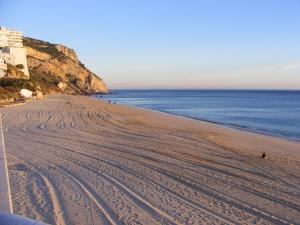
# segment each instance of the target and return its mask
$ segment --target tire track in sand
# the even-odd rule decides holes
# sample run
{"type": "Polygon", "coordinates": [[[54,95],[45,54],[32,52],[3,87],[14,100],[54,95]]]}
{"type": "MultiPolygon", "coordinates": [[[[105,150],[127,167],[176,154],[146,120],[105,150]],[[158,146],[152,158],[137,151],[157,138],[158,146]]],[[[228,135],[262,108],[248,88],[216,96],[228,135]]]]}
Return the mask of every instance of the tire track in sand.
{"type": "Polygon", "coordinates": [[[46,176],[39,172],[39,174],[43,180],[46,185],[46,186],[49,191],[49,193],[53,207],[54,214],[55,220],[57,225],[66,225],[66,223],[64,219],[63,212],[63,211],[61,207],[59,202],[60,202],[56,193],[55,190],[54,186],[52,184],[46,176]]]}
{"type": "Polygon", "coordinates": [[[117,220],[114,215],[111,215],[111,214],[107,212],[107,208],[106,210],[104,205],[103,207],[103,203],[101,204],[97,198],[93,192],[92,194],[91,188],[86,185],[83,181],[81,181],[64,168],[60,167],[59,167],[61,171],[63,171],[65,175],[66,175],[78,185],[83,191],[94,203],[97,207],[104,215],[109,224],[114,225],[119,225],[120,223],[121,222],[117,222],[117,220]]]}

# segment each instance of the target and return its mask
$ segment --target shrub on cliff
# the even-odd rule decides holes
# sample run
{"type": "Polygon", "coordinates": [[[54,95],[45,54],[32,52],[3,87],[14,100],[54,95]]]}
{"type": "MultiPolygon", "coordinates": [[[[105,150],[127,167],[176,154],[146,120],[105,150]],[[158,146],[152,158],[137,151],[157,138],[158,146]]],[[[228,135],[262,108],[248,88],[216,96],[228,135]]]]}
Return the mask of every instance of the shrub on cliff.
{"type": "Polygon", "coordinates": [[[21,70],[25,68],[23,64],[17,64],[16,67],[17,69],[21,70]]]}
{"type": "Polygon", "coordinates": [[[63,54],[63,53],[56,48],[54,47],[56,46],[48,42],[43,41],[30,38],[24,38],[23,42],[24,46],[27,46],[37,50],[41,52],[46,53],[55,58],[62,60],[67,57],[63,54]]]}

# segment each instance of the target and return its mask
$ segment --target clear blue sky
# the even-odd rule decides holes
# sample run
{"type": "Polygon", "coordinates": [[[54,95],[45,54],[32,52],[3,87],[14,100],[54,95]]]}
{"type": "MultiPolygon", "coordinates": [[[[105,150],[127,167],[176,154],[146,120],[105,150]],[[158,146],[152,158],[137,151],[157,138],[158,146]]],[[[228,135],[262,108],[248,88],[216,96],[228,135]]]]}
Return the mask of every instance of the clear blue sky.
{"type": "Polygon", "coordinates": [[[0,25],[23,31],[27,36],[45,40],[50,42],[64,44],[76,50],[81,61],[92,70],[104,78],[110,89],[119,88],[235,88],[300,89],[300,0],[163,0],[87,0],[83,1],[71,0],[0,0],[0,25]]]}

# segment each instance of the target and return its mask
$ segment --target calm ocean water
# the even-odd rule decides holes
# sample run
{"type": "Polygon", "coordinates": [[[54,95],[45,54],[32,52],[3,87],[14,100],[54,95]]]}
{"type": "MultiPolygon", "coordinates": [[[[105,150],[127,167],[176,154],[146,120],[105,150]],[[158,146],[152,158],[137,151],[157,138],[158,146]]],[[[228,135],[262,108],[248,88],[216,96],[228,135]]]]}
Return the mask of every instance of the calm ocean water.
{"type": "Polygon", "coordinates": [[[226,90],[117,90],[110,94],[102,97],[105,99],[114,102],[158,111],[196,119],[209,121],[225,125],[226,126],[236,127],[253,131],[300,141],[300,91],[248,91],[226,90]]]}

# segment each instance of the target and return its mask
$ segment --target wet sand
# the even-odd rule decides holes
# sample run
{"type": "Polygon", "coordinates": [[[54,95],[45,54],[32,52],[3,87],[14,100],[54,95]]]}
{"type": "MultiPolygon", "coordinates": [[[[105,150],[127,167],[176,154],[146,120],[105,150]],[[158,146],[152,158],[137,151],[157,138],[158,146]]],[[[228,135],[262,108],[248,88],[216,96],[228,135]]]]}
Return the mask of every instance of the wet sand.
{"type": "Polygon", "coordinates": [[[223,127],[212,124],[119,105],[111,105],[89,97],[53,95],[41,100],[35,100],[24,105],[1,108],[3,119],[3,126],[11,188],[14,213],[43,221],[52,224],[210,224],[300,224],[300,144],[290,141],[223,127]],[[266,152],[268,159],[259,158],[262,152],[266,152]]]}

